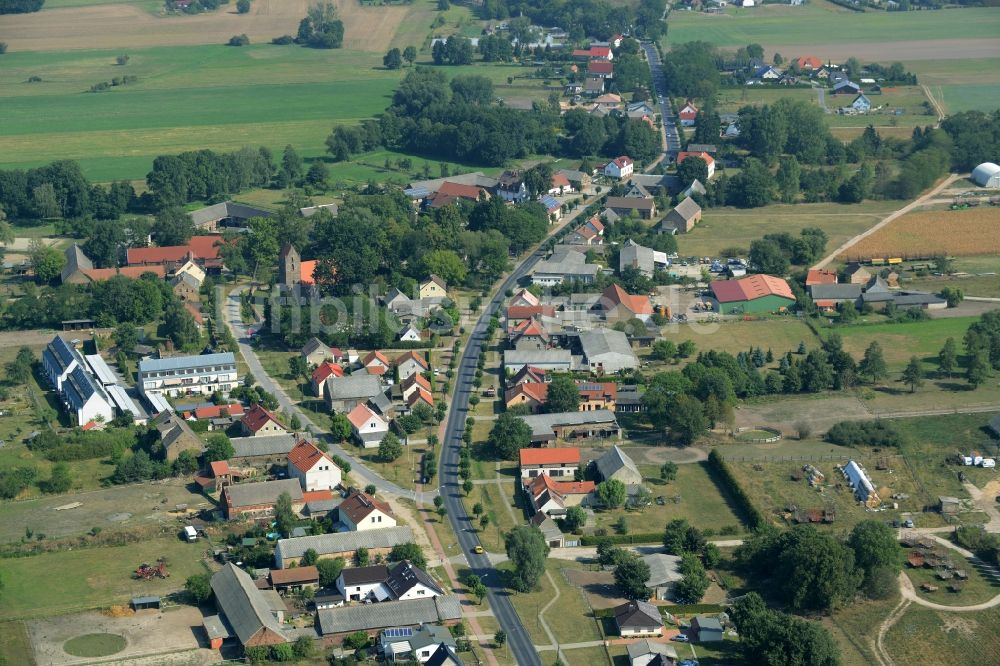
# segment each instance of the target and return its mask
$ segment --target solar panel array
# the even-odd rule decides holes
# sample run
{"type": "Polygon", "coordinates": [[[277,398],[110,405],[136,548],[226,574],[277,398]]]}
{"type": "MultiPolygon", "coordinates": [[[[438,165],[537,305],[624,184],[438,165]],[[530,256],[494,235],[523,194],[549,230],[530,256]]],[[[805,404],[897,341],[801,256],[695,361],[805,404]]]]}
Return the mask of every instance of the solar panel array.
{"type": "Polygon", "coordinates": [[[394,627],[383,630],[384,636],[391,638],[407,638],[413,636],[413,629],[409,627],[394,627]]]}

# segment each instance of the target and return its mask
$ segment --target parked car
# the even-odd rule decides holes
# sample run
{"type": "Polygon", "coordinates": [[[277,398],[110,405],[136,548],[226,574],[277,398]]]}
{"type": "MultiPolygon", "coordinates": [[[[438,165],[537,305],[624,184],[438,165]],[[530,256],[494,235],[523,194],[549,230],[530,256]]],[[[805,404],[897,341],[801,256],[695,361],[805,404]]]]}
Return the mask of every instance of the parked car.
{"type": "Polygon", "coordinates": [[[688,637],[684,634],[679,634],[672,637],[671,636],[671,641],[678,642],[689,642],[689,641],[688,637]]]}

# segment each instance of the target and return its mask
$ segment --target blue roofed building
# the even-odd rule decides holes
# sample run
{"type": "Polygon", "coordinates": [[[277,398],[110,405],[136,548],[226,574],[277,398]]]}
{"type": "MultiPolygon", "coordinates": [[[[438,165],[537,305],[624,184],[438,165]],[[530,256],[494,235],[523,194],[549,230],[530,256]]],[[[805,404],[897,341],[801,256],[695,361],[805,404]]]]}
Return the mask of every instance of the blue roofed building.
{"type": "Polygon", "coordinates": [[[84,363],[82,356],[72,345],[59,336],[55,336],[46,347],[42,354],[42,360],[43,368],[50,383],[57,391],[62,391],[63,383],[68,375],[78,366],[84,363]]]}

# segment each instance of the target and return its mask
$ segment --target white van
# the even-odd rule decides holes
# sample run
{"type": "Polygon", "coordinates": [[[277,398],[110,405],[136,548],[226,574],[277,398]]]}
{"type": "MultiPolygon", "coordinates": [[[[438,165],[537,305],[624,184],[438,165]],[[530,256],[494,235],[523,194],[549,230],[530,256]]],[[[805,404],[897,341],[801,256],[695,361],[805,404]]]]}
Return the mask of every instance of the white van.
{"type": "Polygon", "coordinates": [[[185,537],[188,542],[193,542],[197,540],[197,532],[193,526],[188,525],[184,529],[184,533],[185,537]]]}

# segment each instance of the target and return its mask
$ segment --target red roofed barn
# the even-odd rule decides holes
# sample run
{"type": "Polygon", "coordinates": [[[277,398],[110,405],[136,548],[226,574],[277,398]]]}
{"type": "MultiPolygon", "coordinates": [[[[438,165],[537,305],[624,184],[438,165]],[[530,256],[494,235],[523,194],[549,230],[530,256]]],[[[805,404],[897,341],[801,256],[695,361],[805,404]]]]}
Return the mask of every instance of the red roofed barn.
{"type": "Polygon", "coordinates": [[[716,299],[719,303],[719,311],[724,314],[762,313],[778,311],[794,305],[795,297],[787,282],[781,278],[765,275],[752,275],[738,280],[718,281],[711,282],[711,288],[716,299]]]}

